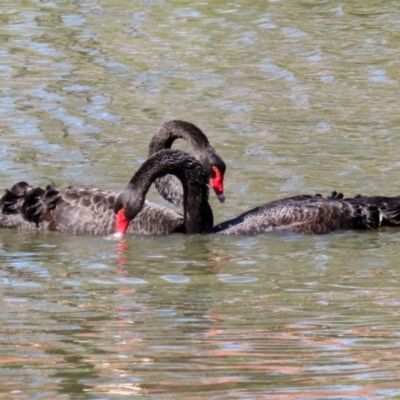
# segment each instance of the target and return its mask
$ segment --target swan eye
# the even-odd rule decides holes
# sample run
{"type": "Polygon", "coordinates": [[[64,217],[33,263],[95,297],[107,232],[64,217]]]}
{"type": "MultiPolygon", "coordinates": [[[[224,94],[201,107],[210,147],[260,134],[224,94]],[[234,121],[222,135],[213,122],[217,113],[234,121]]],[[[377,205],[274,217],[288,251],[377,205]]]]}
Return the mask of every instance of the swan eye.
{"type": "Polygon", "coordinates": [[[222,203],[225,201],[224,190],[223,180],[224,176],[222,172],[215,166],[213,166],[214,176],[213,178],[210,178],[210,185],[213,189],[216,194],[218,199],[222,203]]]}

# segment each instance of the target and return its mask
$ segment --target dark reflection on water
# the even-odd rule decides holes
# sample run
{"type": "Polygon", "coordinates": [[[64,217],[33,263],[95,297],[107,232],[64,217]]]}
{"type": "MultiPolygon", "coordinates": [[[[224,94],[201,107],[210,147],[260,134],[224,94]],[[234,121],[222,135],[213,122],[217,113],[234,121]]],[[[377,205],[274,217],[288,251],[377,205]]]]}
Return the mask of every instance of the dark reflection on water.
{"type": "MultiPolygon", "coordinates": [[[[61,187],[70,184],[116,189],[123,187],[132,173],[146,157],[149,138],[163,120],[180,117],[200,125],[228,164],[226,183],[227,202],[222,206],[212,199],[216,223],[269,200],[300,193],[328,193],[334,189],[350,194],[398,194],[398,89],[400,78],[398,37],[400,13],[397,1],[268,1],[182,3],[174,1],[113,2],[105,1],[1,2],[0,184],[4,189],[19,179],[42,185],[54,181],[61,187]]],[[[385,399],[398,397],[399,343],[398,247],[400,235],[395,229],[364,233],[343,232],[321,237],[290,235],[257,237],[175,236],[160,238],[128,238],[124,244],[100,238],[0,231],[0,393],[2,398],[113,399],[140,396],[144,398],[205,399],[385,399]]],[[[149,197],[159,199],[154,190],[149,197]]]]}

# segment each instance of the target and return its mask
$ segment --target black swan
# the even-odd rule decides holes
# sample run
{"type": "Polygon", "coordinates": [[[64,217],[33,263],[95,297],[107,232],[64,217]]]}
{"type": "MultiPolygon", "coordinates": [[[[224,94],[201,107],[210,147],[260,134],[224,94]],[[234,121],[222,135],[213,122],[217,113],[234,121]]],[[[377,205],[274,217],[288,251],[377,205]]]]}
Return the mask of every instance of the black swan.
{"type": "Polygon", "coordinates": [[[325,198],[319,194],[313,195],[302,195],[286,198],[271,202],[255,208],[235,218],[212,227],[213,216],[208,201],[208,191],[204,182],[200,188],[203,177],[194,175],[203,171],[191,156],[178,150],[163,150],[148,159],[140,168],[116,199],[114,205],[114,210],[117,214],[117,232],[123,235],[130,221],[134,221],[144,203],[145,196],[153,180],[167,169],[181,180],[184,190],[184,218],[187,233],[204,233],[211,232],[229,235],[238,234],[248,235],[279,231],[288,231],[304,234],[324,234],[340,229],[353,229],[360,230],[373,229],[384,225],[397,227],[400,223],[400,196],[394,197],[367,197],[359,195],[353,198],[344,199],[342,194],[333,192],[331,196],[325,198]]]}
{"type": "MultiPolygon", "coordinates": [[[[32,230],[49,230],[75,234],[96,234],[107,235],[113,233],[115,229],[115,216],[113,210],[113,205],[118,192],[89,188],[77,188],[71,187],[63,191],[58,190],[54,184],[48,185],[45,189],[30,186],[27,182],[18,182],[10,190],[6,190],[0,201],[1,212],[0,217],[0,227],[14,228],[32,230]]],[[[210,145],[207,138],[201,130],[194,125],[184,121],[175,120],[164,123],[154,135],[150,143],[149,153],[152,154],[165,147],[169,149],[175,139],[182,138],[187,140],[202,165],[208,181],[221,201],[223,201],[223,178],[226,167],[222,159],[210,145]]],[[[127,234],[144,235],[153,235],[184,231],[183,216],[165,207],[145,201],[142,211],[129,226],[127,234]]],[[[183,205],[183,194],[182,185],[173,175],[159,182],[160,193],[168,200],[173,202],[178,206],[183,205]]]]}
{"type": "Polygon", "coordinates": [[[208,202],[209,194],[207,183],[207,176],[201,164],[194,158],[190,155],[180,150],[165,149],[156,153],[147,159],[116,198],[114,204],[114,210],[117,215],[116,234],[124,234],[128,224],[136,219],[135,217],[140,214],[145,201],[145,197],[152,183],[158,178],[169,174],[173,174],[182,182],[183,189],[184,224],[186,233],[197,233],[210,232],[213,227],[213,212],[208,202]]]}
{"type": "Polygon", "coordinates": [[[330,197],[324,197],[319,194],[313,195],[301,195],[273,201],[248,211],[232,219],[219,224],[213,228],[213,232],[229,235],[236,234],[240,235],[257,234],[278,231],[288,231],[303,234],[324,234],[339,230],[361,230],[374,229],[380,226],[400,226],[400,196],[394,197],[370,197],[358,195],[352,198],[343,198],[343,194],[334,192],[330,197]]]}

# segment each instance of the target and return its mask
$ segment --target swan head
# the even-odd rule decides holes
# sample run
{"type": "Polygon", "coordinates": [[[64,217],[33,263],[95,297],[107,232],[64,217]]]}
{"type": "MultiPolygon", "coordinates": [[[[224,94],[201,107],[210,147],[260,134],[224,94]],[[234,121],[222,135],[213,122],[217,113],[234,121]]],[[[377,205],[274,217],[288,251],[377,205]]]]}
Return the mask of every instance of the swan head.
{"type": "Polygon", "coordinates": [[[118,236],[123,236],[126,232],[128,228],[130,221],[140,212],[142,208],[144,203],[144,199],[143,195],[138,193],[135,189],[129,185],[121,192],[116,199],[113,207],[116,214],[116,224],[115,231],[118,236]]]}
{"type": "Polygon", "coordinates": [[[221,203],[225,203],[224,186],[224,176],[226,169],[226,165],[220,156],[209,146],[212,150],[205,151],[201,154],[195,154],[196,158],[199,160],[203,167],[209,178],[209,183],[211,187],[214,191],[218,199],[221,203]]]}

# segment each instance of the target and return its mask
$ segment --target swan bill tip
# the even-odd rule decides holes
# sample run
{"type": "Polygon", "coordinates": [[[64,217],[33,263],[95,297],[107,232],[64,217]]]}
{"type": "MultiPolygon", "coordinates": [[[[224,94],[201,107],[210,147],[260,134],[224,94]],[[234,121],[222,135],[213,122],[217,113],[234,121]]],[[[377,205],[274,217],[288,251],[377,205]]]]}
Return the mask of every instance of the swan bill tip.
{"type": "Polygon", "coordinates": [[[220,193],[222,194],[218,194],[217,197],[221,203],[224,203],[225,201],[225,197],[224,193],[220,193]]]}

